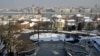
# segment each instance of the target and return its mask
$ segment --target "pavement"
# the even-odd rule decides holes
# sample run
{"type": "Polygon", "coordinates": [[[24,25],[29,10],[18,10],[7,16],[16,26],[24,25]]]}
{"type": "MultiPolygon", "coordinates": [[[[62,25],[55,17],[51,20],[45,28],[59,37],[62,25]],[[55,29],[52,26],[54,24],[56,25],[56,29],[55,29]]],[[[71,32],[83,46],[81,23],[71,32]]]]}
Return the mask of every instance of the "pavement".
{"type": "Polygon", "coordinates": [[[62,43],[58,42],[54,42],[53,41],[49,42],[41,42],[39,46],[40,46],[40,48],[36,56],[67,56],[66,53],[63,48],[63,43],[61,42],[62,43]]]}
{"type": "Polygon", "coordinates": [[[85,47],[89,54],[89,56],[100,56],[100,52],[91,44],[93,43],[88,43],[89,40],[82,40],[80,43],[81,45],[85,47]]]}

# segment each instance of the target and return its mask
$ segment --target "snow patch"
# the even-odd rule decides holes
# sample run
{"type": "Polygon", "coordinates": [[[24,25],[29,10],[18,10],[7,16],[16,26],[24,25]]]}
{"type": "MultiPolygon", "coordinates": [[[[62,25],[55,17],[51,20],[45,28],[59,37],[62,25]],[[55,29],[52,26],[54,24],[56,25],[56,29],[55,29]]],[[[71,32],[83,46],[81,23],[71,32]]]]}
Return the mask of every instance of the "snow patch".
{"type": "MultiPolygon", "coordinates": [[[[44,41],[49,41],[54,40],[52,41],[57,41],[61,40],[64,41],[65,37],[65,35],[64,34],[60,34],[48,33],[40,33],[39,36],[39,41],[43,40],[44,41]]],[[[38,40],[38,34],[37,34],[30,36],[30,39],[33,40],[38,40]]]]}
{"type": "Polygon", "coordinates": [[[20,24],[23,25],[30,23],[27,21],[24,21],[24,22],[20,24]]]}
{"type": "Polygon", "coordinates": [[[37,24],[33,22],[31,24],[30,22],[30,27],[32,27],[37,24]]]}

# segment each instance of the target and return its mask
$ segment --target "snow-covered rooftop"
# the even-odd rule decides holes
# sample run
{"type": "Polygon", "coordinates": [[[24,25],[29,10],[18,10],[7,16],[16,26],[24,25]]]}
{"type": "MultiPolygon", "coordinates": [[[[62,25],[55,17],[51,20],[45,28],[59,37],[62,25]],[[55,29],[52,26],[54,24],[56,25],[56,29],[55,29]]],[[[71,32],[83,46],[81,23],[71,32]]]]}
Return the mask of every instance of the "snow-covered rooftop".
{"type": "Polygon", "coordinates": [[[30,27],[32,27],[38,23],[31,22],[33,23],[30,23],[30,27]]]}
{"type": "Polygon", "coordinates": [[[100,20],[100,18],[97,18],[97,20],[100,20]]]}
{"type": "Polygon", "coordinates": [[[17,20],[24,20],[25,18],[23,15],[22,17],[17,20]]]}
{"type": "Polygon", "coordinates": [[[85,22],[92,22],[92,19],[85,19],[85,22]]]}
{"type": "Polygon", "coordinates": [[[84,16],[80,14],[76,14],[77,17],[82,17],[84,16]]]}
{"type": "Polygon", "coordinates": [[[9,23],[9,21],[0,21],[0,24],[5,25],[9,23]]]}
{"type": "Polygon", "coordinates": [[[75,20],[73,19],[69,19],[71,20],[67,20],[67,22],[75,22],[75,20]]]}
{"type": "Polygon", "coordinates": [[[61,19],[57,19],[56,22],[60,22],[65,23],[65,20],[61,19]]]}
{"type": "Polygon", "coordinates": [[[68,22],[67,25],[73,26],[71,25],[75,25],[75,20],[73,19],[69,20],[66,21],[68,22]]]}
{"type": "Polygon", "coordinates": [[[87,22],[92,22],[93,20],[89,17],[84,17],[84,21],[87,22]]]}
{"type": "Polygon", "coordinates": [[[31,19],[31,21],[38,22],[36,21],[40,21],[40,19],[34,18],[35,19],[31,19]]]}
{"type": "Polygon", "coordinates": [[[42,17],[42,21],[45,22],[45,21],[49,21],[51,20],[45,17],[42,17]]]}
{"type": "Polygon", "coordinates": [[[54,14],[56,15],[52,15],[52,17],[62,18],[62,15],[58,15],[54,14]]]}
{"type": "Polygon", "coordinates": [[[24,21],[24,22],[20,24],[23,25],[30,23],[27,21],[24,21]]]}

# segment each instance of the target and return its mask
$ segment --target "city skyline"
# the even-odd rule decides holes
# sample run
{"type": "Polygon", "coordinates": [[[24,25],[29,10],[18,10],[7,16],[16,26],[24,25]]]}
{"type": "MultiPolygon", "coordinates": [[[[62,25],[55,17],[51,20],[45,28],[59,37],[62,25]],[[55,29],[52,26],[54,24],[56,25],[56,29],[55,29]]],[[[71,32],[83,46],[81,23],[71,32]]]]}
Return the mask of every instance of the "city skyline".
{"type": "Polygon", "coordinates": [[[0,8],[18,8],[31,7],[33,5],[41,7],[82,7],[80,6],[85,7],[93,7],[91,8],[95,7],[96,4],[100,7],[99,1],[100,2],[99,0],[0,0],[0,8]]]}

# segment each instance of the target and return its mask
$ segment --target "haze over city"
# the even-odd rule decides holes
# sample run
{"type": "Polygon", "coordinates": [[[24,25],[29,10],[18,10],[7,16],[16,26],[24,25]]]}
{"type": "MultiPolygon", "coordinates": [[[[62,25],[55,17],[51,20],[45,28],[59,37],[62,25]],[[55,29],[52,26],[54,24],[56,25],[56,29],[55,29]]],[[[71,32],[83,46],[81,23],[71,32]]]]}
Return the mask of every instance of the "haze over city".
{"type": "Polygon", "coordinates": [[[81,7],[79,6],[86,7],[93,7],[97,4],[100,5],[99,3],[100,1],[98,0],[0,0],[0,8],[19,8],[28,7],[32,6],[33,3],[35,6],[44,7],[81,7]]]}
{"type": "Polygon", "coordinates": [[[0,56],[100,56],[100,0],[0,0],[0,56]]]}

